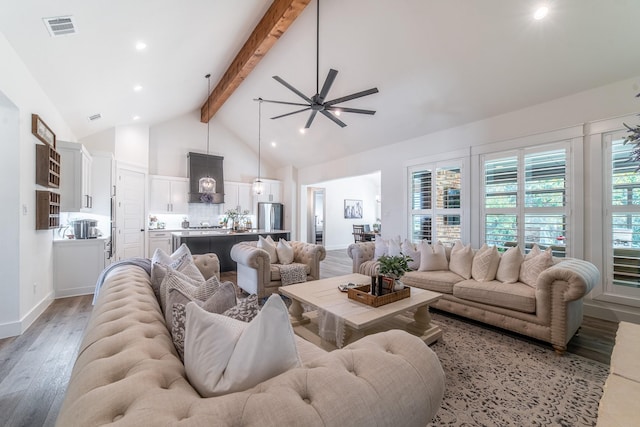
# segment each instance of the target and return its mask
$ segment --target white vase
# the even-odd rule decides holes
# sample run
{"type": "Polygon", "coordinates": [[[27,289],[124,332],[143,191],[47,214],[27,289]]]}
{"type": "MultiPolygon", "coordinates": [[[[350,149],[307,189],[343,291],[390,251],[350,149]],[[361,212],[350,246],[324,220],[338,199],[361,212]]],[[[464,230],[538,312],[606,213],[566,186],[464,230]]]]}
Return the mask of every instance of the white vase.
{"type": "Polygon", "coordinates": [[[394,287],[394,291],[396,291],[396,292],[401,290],[404,289],[405,286],[404,285],[402,282],[396,279],[395,282],[394,287]]]}

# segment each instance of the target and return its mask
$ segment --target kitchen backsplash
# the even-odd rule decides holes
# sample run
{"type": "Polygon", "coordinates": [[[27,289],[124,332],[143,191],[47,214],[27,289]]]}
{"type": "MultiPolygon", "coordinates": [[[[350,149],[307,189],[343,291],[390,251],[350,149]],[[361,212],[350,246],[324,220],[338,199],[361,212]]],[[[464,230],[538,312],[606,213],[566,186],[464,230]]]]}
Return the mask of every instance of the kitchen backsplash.
{"type": "MultiPolygon", "coordinates": [[[[188,215],[178,214],[157,214],[150,211],[150,215],[156,216],[158,223],[164,223],[164,229],[178,229],[182,228],[182,223],[185,217],[186,217],[190,224],[190,226],[199,226],[203,223],[207,223],[212,226],[218,226],[221,218],[223,218],[225,210],[224,205],[220,204],[190,203],[189,206],[188,215]]],[[[253,223],[258,224],[254,216],[249,216],[253,223]]]]}

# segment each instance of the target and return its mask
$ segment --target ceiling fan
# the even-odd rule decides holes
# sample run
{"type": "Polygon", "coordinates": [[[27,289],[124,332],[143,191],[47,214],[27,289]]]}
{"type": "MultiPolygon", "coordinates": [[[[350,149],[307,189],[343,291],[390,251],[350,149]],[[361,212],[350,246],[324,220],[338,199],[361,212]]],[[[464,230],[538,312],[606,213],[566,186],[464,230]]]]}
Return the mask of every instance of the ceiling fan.
{"type": "Polygon", "coordinates": [[[337,104],[369,95],[379,92],[377,88],[373,88],[330,100],[325,101],[329,91],[338,73],[336,69],[330,69],[321,90],[319,90],[319,6],[320,0],[317,0],[317,24],[316,57],[316,94],[310,97],[307,96],[278,76],[273,76],[274,79],[303,99],[307,103],[301,103],[259,99],[265,102],[306,107],[301,109],[288,113],[273,117],[270,119],[276,119],[311,110],[311,113],[305,125],[305,129],[309,128],[318,112],[342,127],[348,126],[343,122],[335,116],[341,112],[374,115],[375,111],[371,110],[343,107],[338,106],[337,104]]]}

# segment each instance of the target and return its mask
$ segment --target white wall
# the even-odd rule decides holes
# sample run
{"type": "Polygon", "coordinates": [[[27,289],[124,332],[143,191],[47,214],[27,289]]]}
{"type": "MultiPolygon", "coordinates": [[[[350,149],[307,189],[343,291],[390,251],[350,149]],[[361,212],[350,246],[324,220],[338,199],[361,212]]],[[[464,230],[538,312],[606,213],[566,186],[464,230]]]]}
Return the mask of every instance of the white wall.
{"type": "Polygon", "coordinates": [[[413,164],[415,158],[425,158],[442,153],[465,149],[508,139],[545,132],[584,123],[589,121],[630,114],[640,110],[640,104],[635,96],[640,90],[640,77],[597,88],[499,116],[393,144],[326,163],[303,168],[298,171],[299,184],[303,186],[340,178],[366,174],[377,170],[381,170],[382,194],[382,213],[383,237],[405,235],[406,213],[405,203],[406,171],[402,166],[413,164]]]}
{"type": "MultiPolygon", "coordinates": [[[[207,125],[200,122],[199,109],[195,111],[168,121],[150,127],[149,162],[149,174],[182,177],[187,177],[187,152],[207,153],[207,125]]],[[[227,129],[215,116],[209,124],[209,154],[224,157],[224,180],[229,181],[251,183],[256,178],[258,166],[257,153],[257,141],[254,147],[241,140],[227,129]]],[[[272,167],[263,161],[261,166],[262,178],[277,178],[272,167]]]]}
{"type": "Polygon", "coordinates": [[[117,126],[115,129],[115,160],[139,167],[144,170],[148,170],[149,156],[149,126],[142,124],[140,125],[117,126]]]}
{"type": "MultiPolygon", "coordinates": [[[[324,246],[329,250],[338,249],[344,249],[353,242],[353,224],[367,224],[371,225],[376,221],[378,208],[376,198],[380,190],[380,173],[371,174],[317,183],[313,184],[313,188],[324,188],[325,192],[324,246]],[[344,199],[363,200],[363,219],[344,219],[344,199]]],[[[306,213],[314,201],[308,198],[306,189],[302,189],[301,206],[304,206],[305,218],[300,222],[305,225],[301,229],[299,236],[307,237],[306,229],[308,225],[306,213]]]]}
{"type": "Polygon", "coordinates": [[[3,190],[2,228],[11,230],[8,241],[3,241],[7,257],[0,257],[0,269],[3,273],[2,294],[8,298],[0,298],[0,338],[18,334],[25,330],[49,304],[53,293],[52,274],[52,231],[35,231],[35,145],[38,140],[31,134],[31,113],[39,114],[60,140],[77,141],[61,116],[2,34],[0,32],[0,56],[2,63],[0,70],[0,89],[3,109],[9,108],[7,138],[3,140],[3,155],[0,160],[3,177],[8,174],[11,186],[5,194],[3,190]],[[22,214],[26,207],[26,215],[22,214]]]}

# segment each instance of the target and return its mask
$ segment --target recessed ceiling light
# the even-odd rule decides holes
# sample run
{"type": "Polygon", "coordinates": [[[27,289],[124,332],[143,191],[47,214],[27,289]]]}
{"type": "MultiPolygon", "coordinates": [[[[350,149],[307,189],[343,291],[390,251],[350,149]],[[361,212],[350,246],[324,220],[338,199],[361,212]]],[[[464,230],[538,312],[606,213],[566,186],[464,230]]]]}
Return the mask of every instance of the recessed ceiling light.
{"type": "Polygon", "coordinates": [[[548,14],[549,10],[550,9],[546,6],[541,6],[535,11],[534,15],[534,19],[539,20],[543,19],[548,14]]]}
{"type": "Polygon", "coordinates": [[[140,118],[140,116],[136,116],[138,115],[134,116],[131,118],[135,121],[139,120],[140,118]]]}
{"type": "Polygon", "coordinates": [[[306,129],[305,128],[302,128],[298,131],[302,134],[305,134],[306,133],[306,129]]]}
{"type": "Polygon", "coordinates": [[[272,141],[271,144],[272,147],[276,147],[277,145],[278,144],[274,141],[272,141]]]}
{"type": "Polygon", "coordinates": [[[141,41],[140,41],[136,43],[135,48],[140,51],[145,49],[147,46],[145,42],[141,41]]]}
{"type": "Polygon", "coordinates": [[[135,85],[133,88],[133,90],[137,92],[142,90],[144,88],[140,85],[135,85]]]}
{"type": "Polygon", "coordinates": [[[335,110],[333,110],[333,111],[336,116],[340,116],[341,114],[341,110],[337,109],[335,110]]]}

